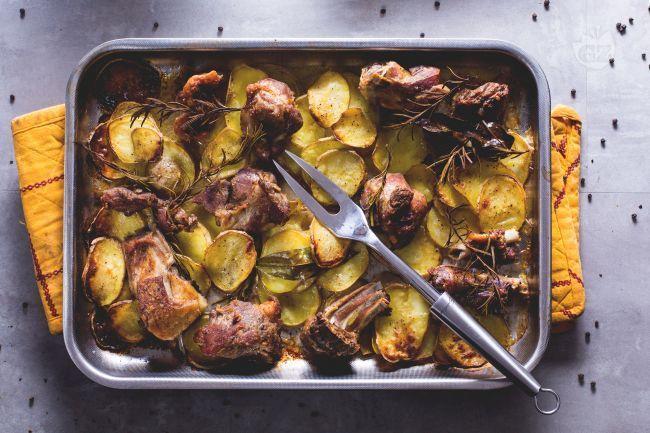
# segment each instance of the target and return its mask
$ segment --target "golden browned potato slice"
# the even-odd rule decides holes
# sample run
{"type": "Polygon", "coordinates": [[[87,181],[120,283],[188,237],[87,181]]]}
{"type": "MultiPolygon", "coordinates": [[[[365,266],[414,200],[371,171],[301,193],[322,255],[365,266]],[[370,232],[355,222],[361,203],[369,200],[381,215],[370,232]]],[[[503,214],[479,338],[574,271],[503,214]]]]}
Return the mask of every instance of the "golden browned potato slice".
{"type": "Polygon", "coordinates": [[[439,323],[432,320],[430,320],[429,325],[425,334],[418,354],[415,359],[418,360],[425,360],[433,358],[435,350],[438,344],[438,339],[440,326],[439,323]]]}
{"type": "Polygon", "coordinates": [[[418,164],[411,167],[404,175],[406,180],[411,187],[424,195],[428,202],[432,201],[435,194],[436,176],[430,168],[423,164],[418,164]]]}
{"type": "Polygon", "coordinates": [[[407,172],[412,166],[422,163],[428,153],[423,137],[422,128],[414,126],[397,129],[382,129],[377,138],[375,149],[372,155],[373,164],[380,171],[384,170],[389,160],[389,150],[390,152],[390,163],[387,171],[392,173],[396,172],[403,173],[407,172]]]}
{"type": "MultiPolygon", "coordinates": [[[[241,108],[245,105],[247,97],[246,92],[246,87],[250,84],[254,83],[262,79],[267,78],[267,74],[263,71],[256,69],[244,64],[240,64],[231,71],[226,100],[227,107],[241,108]]],[[[226,126],[237,133],[241,134],[240,112],[238,111],[226,114],[225,119],[226,126]]]]}
{"type": "MultiPolygon", "coordinates": [[[[277,298],[280,303],[281,309],[281,320],[284,325],[293,327],[303,324],[308,318],[316,314],[321,304],[321,298],[317,287],[313,285],[301,291],[282,294],[272,294],[277,298]]],[[[260,301],[263,302],[269,299],[271,295],[262,288],[259,292],[260,301]]]]}
{"type": "Polygon", "coordinates": [[[296,106],[301,115],[303,123],[301,128],[291,136],[291,143],[298,149],[303,149],[325,136],[325,130],[318,124],[309,111],[309,104],[307,95],[303,95],[295,100],[296,106]]]}
{"type": "MultiPolygon", "coordinates": [[[[294,229],[285,229],[274,234],[265,241],[262,247],[261,257],[264,257],[281,252],[306,249],[310,248],[311,243],[308,233],[294,229]]],[[[274,294],[281,294],[290,292],[297,288],[303,281],[299,279],[293,280],[282,278],[271,274],[260,268],[259,273],[262,284],[266,290],[274,294]]]]}
{"type": "Polygon", "coordinates": [[[338,141],[332,138],[324,138],[316,141],[302,150],[301,157],[312,166],[316,166],[317,161],[320,156],[325,153],[331,150],[336,150],[345,149],[345,145],[338,141]]]}
{"type": "Polygon", "coordinates": [[[504,165],[514,173],[515,177],[522,185],[525,184],[530,172],[530,165],[532,157],[533,149],[524,137],[517,133],[511,130],[507,132],[515,138],[514,142],[512,146],[512,150],[523,152],[523,154],[509,156],[501,159],[500,163],[504,165]]]}
{"type": "Polygon", "coordinates": [[[216,237],[220,233],[224,230],[217,224],[216,219],[214,215],[208,212],[200,205],[188,200],[181,207],[189,214],[194,214],[197,218],[200,223],[208,230],[212,238],[216,237]]]}
{"type": "Polygon", "coordinates": [[[349,240],[336,237],[329,229],[324,226],[314,217],[310,227],[310,233],[312,254],[316,262],[319,267],[328,268],[335,266],[342,262],[346,257],[351,241],[349,240]]]}
{"type": "MultiPolygon", "coordinates": [[[[473,368],[482,366],[487,362],[474,348],[459,337],[446,326],[442,325],[439,337],[440,345],[450,360],[455,364],[461,367],[468,368],[473,368]]],[[[512,340],[509,329],[503,317],[492,314],[484,315],[474,312],[472,313],[477,320],[501,345],[507,349],[512,345],[512,340]]]]}
{"type": "Polygon", "coordinates": [[[111,327],[117,334],[122,341],[133,344],[138,343],[145,339],[147,334],[146,330],[140,320],[140,314],[137,305],[137,301],[130,300],[126,300],[111,304],[107,311],[111,327]]]}
{"type": "Polygon", "coordinates": [[[429,269],[437,267],[442,261],[441,255],[436,245],[423,226],[420,226],[412,241],[404,247],[394,251],[400,258],[422,276],[426,276],[429,269]]]}
{"type": "Polygon", "coordinates": [[[221,130],[213,137],[208,138],[203,151],[201,161],[201,167],[205,170],[221,166],[233,161],[240,152],[242,144],[242,133],[235,129],[227,127],[221,130]]]}
{"type": "Polygon", "coordinates": [[[323,272],[317,279],[317,284],[324,289],[333,292],[341,292],[351,287],[363,276],[367,269],[369,264],[369,254],[367,248],[362,243],[353,243],[351,247],[350,258],[346,261],[338,265],[323,272]]]}
{"type": "Polygon", "coordinates": [[[82,280],[89,296],[95,303],[101,306],[107,306],[117,299],[120,294],[125,279],[126,265],[120,242],[114,239],[101,237],[92,241],[84,269],[82,275],[82,280]]]}
{"type": "Polygon", "coordinates": [[[183,147],[172,141],[165,138],[163,142],[163,152],[161,158],[156,162],[147,166],[147,174],[153,187],[160,191],[164,191],[168,193],[178,194],[190,186],[195,178],[195,166],[193,160],[183,147]]]}
{"type": "Polygon", "coordinates": [[[210,278],[217,288],[228,293],[234,292],[248,277],[254,268],[257,257],[257,254],[252,237],[245,232],[233,230],[227,230],[217,236],[205,252],[204,264],[210,278]]]}
{"type": "Polygon", "coordinates": [[[467,205],[469,204],[465,197],[458,192],[451,184],[450,182],[436,182],[436,189],[437,197],[446,205],[451,208],[456,208],[460,206],[467,205]]]}
{"type": "Polygon", "coordinates": [[[434,243],[440,247],[445,248],[454,243],[460,240],[454,231],[447,217],[443,212],[442,208],[436,201],[434,204],[428,211],[425,221],[427,231],[434,243]]]}
{"type": "Polygon", "coordinates": [[[177,244],[182,253],[198,263],[203,262],[205,255],[205,251],[212,242],[212,236],[205,226],[199,222],[190,230],[184,230],[180,231],[175,234],[177,244]]]}
{"type": "Polygon", "coordinates": [[[497,162],[482,162],[479,164],[473,164],[464,170],[457,174],[456,179],[452,182],[452,186],[464,197],[475,212],[478,213],[478,202],[480,193],[484,182],[491,177],[499,174],[512,175],[514,174],[504,165],[497,162]]]}
{"type": "Polygon", "coordinates": [[[519,229],[523,223],[526,217],[525,190],[517,180],[510,176],[498,175],[489,179],[484,183],[480,194],[478,215],[481,228],[485,231],[500,229],[519,229]]]}
{"type": "Polygon", "coordinates": [[[332,131],[335,137],[343,143],[351,147],[361,149],[368,149],[373,145],[377,136],[377,132],[374,123],[369,119],[361,108],[355,107],[347,109],[341,116],[339,120],[332,126],[332,131]]]}
{"type": "Polygon", "coordinates": [[[163,139],[162,134],[155,120],[150,116],[146,117],[143,115],[132,121],[130,110],[134,104],[126,102],[119,105],[116,109],[117,115],[113,114],[108,122],[108,133],[109,145],[119,160],[124,163],[129,164],[134,164],[147,162],[156,160],[162,153],[162,145],[163,139]]]}
{"type": "Polygon", "coordinates": [[[139,212],[128,216],[123,213],[107,208],[102,208],[96,216],[91,228],[95,233],[117,239],[121,241],[144,230],[146,226],[145,218],[139,212]]]}
{"type": "Polygon", "coordinates": [[[375,320],[375,336],[377,349],[383,358],[390,362],[395,362],[413,360],[418,356],[424,337],[429,325],[429,306],[426,300],[412,287],[408,285],[396,283],[388,286],[385,289],[390,299],[390,314],[386,316],[378,316],[375,320]]]}
{"type": "MultiPolygon", "coordinates": [[[[331,180],[349,196],[353,196],[361,186],[366,176],[366,170],[364,161],[358,154],[352,151],[342,150],[330,150],[319,157],[315,167],[331,180]]],[[[336,203],[331,197],[315,183],[311,182],[312,193],[317,200],[322,203],[327,205],[336,203]]]]}
{"type": "Polygon", "coordinates": [[[348,107],[349,108],[357,107],[361,109],[369,120],[373,122],[373,124],[377,125],[377,110],[372,109],[370,105],[360,92],[358,88],[359,84],[359,75],[348,73],[344,73],[343,75],[348,84],[350,95],[350,101],[348,107]]]}
{"type": "Polygon", "coordinates": [[[303,232],[308,231],[313,217],[312,213],[298,201],[290,202],[292,210],[288,220],[282,225],[275,225],[268,229],[264,234],[264,239],[267,239],[282,231],[289,229],[297,230],[303,232]]]}
{"type": "Polygon", "coordinates": [[[197,262],[185,255],[178,254],[174,256],[179,265],[186,271],[190,278],[196,285],[203,296],[207,296],[209,291],[212,286],[212,282],[202,262],[197,262]]]}
{"type": "Polygon", "coordinates": [[[342,75],[332,71],[328,71],[321,75],[307,91],[310,112],[321,126],[329,128],[340,119],[344,111],[348,109],[350,99],[350,95],[348,83],[342,75]]]}

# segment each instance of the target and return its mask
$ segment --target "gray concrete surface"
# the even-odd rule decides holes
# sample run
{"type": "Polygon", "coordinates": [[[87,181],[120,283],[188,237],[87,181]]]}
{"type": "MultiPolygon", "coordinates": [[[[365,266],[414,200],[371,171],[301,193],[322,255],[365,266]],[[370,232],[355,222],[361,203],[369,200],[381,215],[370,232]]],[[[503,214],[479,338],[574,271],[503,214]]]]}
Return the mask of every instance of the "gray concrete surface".
{"type": "Polygon", "coordinates": [[[647,0],[571,1],[552,0],[548,12],[539,0],[514,1],[444,0],[437,11],[431,1],[223,1],[105,1],[3,0],[0,14],[0,268],[5,280],[0,286],[0,432],[213,432],[217,431],[404,432],[408,431],[467,432],[643,432],[650,426],[650,382],[646,367],[650,348],[650,299],[647,295],[649,277],[650,181],[648,174],[650,71],[640,53],[650,50],[650,17],[647,0]],[[61,338],[48,335],[36,290],[20,204],[9,124],[11,118],[37,108],[62,102],[69,73],[81,57],[96,44],[119,37],[216,37],[218,25],[224,26],[223,37],[387,37],[418,37],[421,31],[429,37],[485,37],[505,39],[519,44],[541,62],[551,84],[553,103],[572,103],[585,118],[582,166],[586,184],[581,193],[582,217],[582,253],[588,297],[588,309],[572,332],[552,337],[548,352],[535,372],[542,382],[558,390],[564,400],[562,410],[554,417],[537,416],[530,402],[513,389],[492,392],[248,391],[123,391],[104,388],[87,380],[69,360],[61,338]],[[614,25],[619,21],[627,23],[626,35],[618,35],[614,25]],[[578,385],[577,373],[584,373],[586,386],[578,385]],[[585,344],[584,332],[591,331],[591,344],[585,344]],[[620,121],[617,131],[610,124],[614,116],[620,121]],[[597,381],[597,392],[590,391],[589,381],[597,381]],[[18,18],[20,7],[27,9],[25,19],[18,18]],[[638,213],[638,224],[631,223],[631,213],[638,213]],[[16,94],[15,104],[9,104],[9,94],[16,94]],[[608,64],[608,57],[616,58],[614,68],[608,64]],[[572,88],[578,92],[574,101],[569,94],[572,88]],[[381,6],[388,8],[384,17],[379,14],[381,6]],[[600,137],[608,139],[605,147],[600,146],[600,137]]]}

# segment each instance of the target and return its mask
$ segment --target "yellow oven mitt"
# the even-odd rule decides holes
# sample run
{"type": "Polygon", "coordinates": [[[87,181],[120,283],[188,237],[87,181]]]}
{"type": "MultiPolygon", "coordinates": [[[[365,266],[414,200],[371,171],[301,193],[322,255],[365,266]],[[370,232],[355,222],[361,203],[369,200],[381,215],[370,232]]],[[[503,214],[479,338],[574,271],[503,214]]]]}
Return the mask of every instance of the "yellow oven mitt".
{"type": "MultiPolygon", "coordinates": [[[[22,116],[13,120],[12,125],[16,158],[26,225],[29,234],[37,283],[51,334],[61,333],[62,289],[62,222],[64,139],[64,105],[59,105],[22,116]]],[[[573,320],[583,312],[585,303],[585,294],[582,278],[578,241],[579,221],[578,193],[580,162],[580,143],[581,123],[578,115],[571,107],[559,106],[552,111],[552,296],[552,321],[556,331],[567,329],[573,320]]]]}
{"type": "Polygon", "coordinates": [[[44,308],[49,330],[53,335],[62,332],[62,257],[63,215],[64,139],[65,108],[63,104],[30,113],[14,119],[12,125],[15,155],[19,176],[19,183],[26,225],[30,241],[30,245],[38,289],[44,308]]]}
{"type": "Polygon", "coordinates": [[[576,318],[581,315],[585,307],[585,289],[583,284],[581,264],[579,252],[579,198],[578,194],[580,174],[581,120],[576,111],[567,106],[559,105],[552,110],[551,117],[552,130],[551,151],[552,221],[552,316],[553,332],[561,332],[569,329],[576,318]]]}

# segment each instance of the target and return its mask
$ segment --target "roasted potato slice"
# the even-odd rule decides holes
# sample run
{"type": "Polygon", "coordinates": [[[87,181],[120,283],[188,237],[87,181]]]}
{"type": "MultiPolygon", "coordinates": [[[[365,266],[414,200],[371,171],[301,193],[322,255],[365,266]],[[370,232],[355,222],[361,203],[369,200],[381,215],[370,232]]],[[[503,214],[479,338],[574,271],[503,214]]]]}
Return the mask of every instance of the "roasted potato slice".
{"type": "Polygon", "coordinates": [[[133,106],[132,102],[120,103],[116,111],[121,114],[111,116],[108,122],[108,139],[111,149],[120,161],[127,164],[133,164],[149,162],[157,160],[161,155],[163,151],[163,136],[155,120],[150,116],[146,117],[143,115],[132,121],[132,117],[129,112],[133,106]]]}
{"type": "Polygon", "coordinates": [[[301,157],[312,166],[316,166],[318,158],[323,154],[331,150],[336,150],[345,149],[345,145],[337,140],[330,138],[324,138],[314,142],[301,151],[301,157]]]}
{"type": "Polygon", "coordinates": [[[434,321],[430,319],[429,325],[425,334],[419,351],[415,359],[420,361],[430,359],[434,357],[435,350],[438,344],[439,331],[440,327],[439,323],[434,321]]]}
{"type": "Polygon", "coordinates": [[[388,172],[395,173],[393,172],[406,173],[412,166],[422,163],[426,157],[428,152],[423,137],[422,128],[415,126],[396,129],[382,129],[377,138],[376,145],[372,157],[373,163],[380,172],[384,170],[389,161],[389,151],[390,153],[390,163],[388,167],[388,172]]]}
{"type": "Polygon", "coordinates": [[[198,288],[200,293],[205,297],[212,286],[212,282],[202,262],[197,262],[185,255],[177,254],[175,257],[177,262],[187,273],[191,280],[195,283],[198,288]]]}
{"type": "Polygon", "coordinates": [[[126,270],[126,265],[120,242],[112,238],[100,237],[92,241],[84,269],[82,273],[82,280],[89,296],[98,306],[107,306],[117,299],[120,294],[125,280],[126,270]]]}
{"type": "Polygon", "coordinates": [[[136,213],[129,215],[107,208],[101,208],[95,218],[91,228],[95,233],[117,239],[121,241],[144,230],[147,226],[146,221],[141,213],[136,213]]]}
{"type": "Polygon", "coordinates": [[[501,175],[497,175],[490,178],[484,183],[480,194],[478,203],[479,209],[478,214],[480,225],[483,231],[502,229],[519,229],[522,225],[526,217],[526,196],[525,191],[521,184],[513,177],[501,175]]]}
{"type": "Polygon", "coordinates": [[[316,262],[319,267],[328,268],[335,266],[342,262],[346,257],[351,241],[349,240],[336,237],[328,228],[324,226],[314,217],[310,226],[310,234],[312,254],[316,262]]]}
{"type": "Polygon", "coordinates": [[[343,75],[347,82],[350,94],[350,99],[348,108],[358,107],[363,111],[367,118],[375,124],[377,123],[377,111],[373,109],[358,89],[359,83],[359,75],[348,73],[344,73],[343,75]]]}
{"type": "MultiPolygon", "coordinates": [[[[439,337],[440,345],[450,360],[456,365],[466,368],[474,368],[483,366],[487,361],[474,348],[459,337],[450,329],[446,326],[442,324],[439,337]]],[[[510,332],[505,321],[502,317],[494,315],[481,315],[473,312],[475,317],[484,328],[506,349],[510,347],[512,340],[510,336],[510,332]]]]}
{"type": "Polygon", "coordinates": [[[515,177],[522,185],[525,184],[530,172],[530,165],[532,157],[533,149],[524,137],[517,133],[511,130],[507,132],[515,138],[511,149],[517,151],[526,152],[522,154],[509,156],[501,159],[500,163],[507,167],[513,172],[515,177]]]}
{"type": "Polygon", "coordinates": [[[217,223],[216,219],[214,215],[208,212],[200,205],[188,200],[181,207],[189,214],[194,214],[197,218],[200,223],[207,229],[211,236],[213,238],[223,231],[223,230],[217,223]]]}
{"type": "Polygon", "coordinates": [[[454,232],[447,216],[444,214],[441,206],[434,202],[434,205],[428,211],[425,222],[427,231],[430,237],[437,246],[444,248],[460,240],[454,232]]]}
{"type": "Polygon", "coordinates": [[[204,355],[199,347],[194,340],[194,336],[199,329],[206,325],[209,321],[209,314],[203,314],[186,330],[182,334],[181,340],[182,344],[182,349],[189,363],[197,368],[204,369],[209,369],[214,367],[214,361],[204,355]]]}
{"type": "MultiPolygon", "coordinates": [[[[282,294],[272,294],[277,298],[280,303],[281,309],[281,320],[284,325],[291,327],[301,325],[310,317],[316,314],[321,304],[321,298],[318,289],[315,285],[311,286],[301,291],[282,294]]],[[[263,302],[269,299],[271,294],[263,288],[259,290],[260,301],[263,302]]]]}
{"type": "Polygon", "coordinates": [[[242,132],[232,128],[226,127],[218,132],[214,137],[211,136],[206,142],[201,159],[201,165],[204,170],[209,170],[210,168],[222,166],[233,161],[240,152],[242,144],[242,132]]]}
{"type": "Polygon", "coordinates": [[[357,107],[352,107],[343,112],[340,118],[332,127],[332,131],[335,137],[341,142],[351,147],[359,149],[368,149],[373,145],[377,136],[377,131],[373,122],[370,120],[362,109],[357,107]]]}
{"type": "Polygon", "coordinates": [[[126,300],[111,304],[107,311],[111,327],[123,342],[134,344],[138,343],[145,339],[147,335],[146,329],[141,322],[137,302],[133,300],[126,300]]]}
{"type": "Polygon", "coordinates": [[[207,271],[210,278],[217,288],[227,293],[234,292],[248,277],[254,268],[257,257],[253,238],[245,232],[233,230],[226,230],[218,235],[206,250],[205,253],[204,263],[207,271]]]}
{"type": "Polygon", "coordinates": [[[375,320],[375,338],[377,349],[383,358],[392,363],[411,360],[415,359],[418,355],[426,332],[429,326],[430,315],[428,302],[412,286],[396,283],[385,287],[390,299],[390,314],[386,316],[378,316],[375,320]]]}
{"type": "Polygon", "coordinates": [[[325,130],[318,124],[309,111],[309,104],[307,96],[306,94],[295,99],[296,106],[301,115],[303,122],[302,127],[292,135],[291,142],[296,148],[303,149],[325,136],[325,130]]]}
{"type": "Polygon", "coordinates": [[[332,71],[328,71],[321,75],[307,91],[310,112],[321,126],[328,128],[337,122],[348,108],[350,100],[350,95],[348,83],[342,75],[332,71]]]}
{"type": "Polygon", "coordinates": [[[180,231],[175,234],[177,244],[183,254],[187,256],[197,263],[202,263],[205,257],[205,252],[212,242],[212,236],[205,226],[198,221],[197,224],[190,230],[184,230],[180,231]]]}
{"type": "Polygon", "coordinates": [[[479,164],[473,164],[464,170],[457,174],[456,179],[452,182],[452,186],[464,197],[475,212],[478,212],[478,205],[479,197],[484,182],[491,177],[500,174],[509,175],[514,176],[512,172],[505,166],[497,162],[483,162],[479,164]]]}
{"type": "Polygon", "coordinates": [[[351,287],[363,276],[367,269],[369,264],[369,254],[367,248],[362,243],[353,243],[351,247],[350,258],[342,263],[321,273],[317,279],[317,284],[322,288],[331,292],[341,292],[351,287]]]}
{"type": "MultiPolygon", "coordinates": [[[[264,242],[262,249],[261,258],[269,256],[273,254],[290,251],[309,249],[311,244],[308,233],[294,229],[286,229],[276,233],[264,242]]],[[[261,282],[269,293],[280,294],[291,292],[300,286],[304,281],[300,279],[289,279],[280,277],[272,274],[263,268],[258,269],[261,282]]]]}
{"type": "Polygon", "coordinates": [[[436,177],[434,173],[430,168],[423,164],[418,164],[411,167],[404,175],[406,180],[411,187],[424,195],[428,203],[433,200],[435,193],[436,177]]]}
{"type": "Polygon", "coordinates": [[[177,194],[189,187],[195,178],[195,166],[192,159],[182,146],[170,140],[164,139],[163,144],[163,152],[161,158],[147,167],[147,174],[153,187],[160,191],[177,194]]]}
{"type": "MultiPolygon", "coordinates": [[[[330,150],[319,157],[315,167],[331,180],[345,192],[350,197],[354,195],[362,185],[366,175],[366,170],[364,161],[358,154],[352,151],[342,150],[330,150]]],[[[336,203],[331,197],[315,183],[311,182],[312,193],[317,200],[322,203],[328,205],[336,203]]]]}
{"type": "Polygon", "coordinates": [[[436,182],[436,190],[437,196],[440,200],[444,204],[451,208],[456,208],[460,206],[467,205],[469,204],[465,197],[461,194],[452,186],[450,182],[436,182]]]}
{"type": "MultiPolygon", "coordinates": [[[[247,97],[246,92],[246,87],[250,84],[254,83],[262,79],[267,78],[267,74],[263,70],[256,69],[244,64],[240,64],[231,71],[226,100],[227,107],[241,108],[245,105],[247,97]]],[[[240,119],[240,111],[227,113],[225,117],[225,122],[227,127],[237,133],[242,134],[240,119]]]]}
{"type": "Polygon", "coordinates": [[[395,251],[398,256],[411,267],[422,276],[426,276],[428,270],[441,264],[442,258],[440,253],[436,245],[425,229],[422,225],[417,231],[414,237],[409,244],[395,251]]]}

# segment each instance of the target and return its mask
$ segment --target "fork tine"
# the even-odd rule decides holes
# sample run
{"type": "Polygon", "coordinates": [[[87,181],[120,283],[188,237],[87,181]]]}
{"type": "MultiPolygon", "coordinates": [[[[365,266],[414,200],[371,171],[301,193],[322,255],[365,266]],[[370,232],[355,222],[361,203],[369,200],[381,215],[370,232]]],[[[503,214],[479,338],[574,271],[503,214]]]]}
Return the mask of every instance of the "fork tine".
{"type": "Polygon", "coordinates": [[[314,199],[312,195],[301,186],[299,182],[294,179],[292,175],[287,172],[279,163],[274,160],[273,162],[276,167],[287,183],[296,195],[302,202],[314,215],[322,224],[332,228],[334,227],[336,222],[334,216],[327,211],[318,201],[314,199]]]}
{"type": "Polygon", "coordinates": [[[354,203],[344,191],[318,170],[298,156],[287,150],[284,152],[310,176],[316,184],[317,184],[335,200],[341,209],[354,203]]]}

